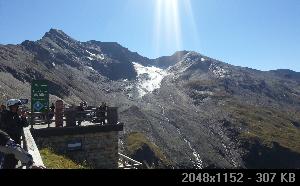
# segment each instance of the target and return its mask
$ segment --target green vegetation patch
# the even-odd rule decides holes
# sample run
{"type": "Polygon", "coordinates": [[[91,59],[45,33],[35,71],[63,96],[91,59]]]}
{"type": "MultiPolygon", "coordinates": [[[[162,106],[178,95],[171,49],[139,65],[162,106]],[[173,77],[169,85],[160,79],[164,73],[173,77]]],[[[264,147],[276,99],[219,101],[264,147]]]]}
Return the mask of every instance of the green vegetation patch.
{"type": "Polygon", "coordinates": [[[45,149],[41,149],[40,152],[42,159],[45,165],[48,169],[88,169],[88,167],[86,166],[81,165],[75,162],[67,157],[63,155],[59,155],[47,148],[43,148],[45,149]]]}
{"type": "Polygon", "coordinates": [[[170,162],[166,157],[159,147],[150,141],[143,133],[138,132],[134,132],[127,135],[125,141],[126,139],[127,150],[130,156],[131,156],[145,145],[149,146],[149,147],[154,153],[156,157],[166,165],[170,165],[170,162]]]}
{"type": "Polygon", "coordinates": [[[257,106],[245,105],[239,104],[234,102],[226,105],[226,109],[228,109],[231,113],[232,118],[237,124],[242,123],[248,127],[248,131],[241,134],[240,137],[248,140],[252,138],[261,140],[265,144],[270,146],[273,142],[277,142],[283,147],[285,147],[295,152],[300,153],[300,129],[293,124],[293,122],[299,122],[300,119],[296,111],[291,110],[289,111],[284,111],[273,108],[257,106]]]}

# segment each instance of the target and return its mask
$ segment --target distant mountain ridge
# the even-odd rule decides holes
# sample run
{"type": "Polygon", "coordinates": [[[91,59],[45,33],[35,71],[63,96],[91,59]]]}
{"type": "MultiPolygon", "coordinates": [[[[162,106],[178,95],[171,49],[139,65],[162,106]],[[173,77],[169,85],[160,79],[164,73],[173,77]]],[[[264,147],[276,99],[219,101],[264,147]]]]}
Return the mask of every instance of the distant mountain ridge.
{"type": "Polygon", "coordinates": [[[120,150],[132,157],[138,157],[140,161],[145,160],[150,166],[153,162],[157,167],[186,168],[300,168],[300,73],[289,70],[274,70],[266,72],[248,68],[234,66],[197,53],[192,51],[180,51],[170,56],[166,56],[155,59],[150,59],[133,52],[117,43],[94,41],[81,42],[72,38],[60,30],[51,29],[38,41],[25,41],[18,45],[0,45],[0,101],[3,102],[10,98],[30,98],[30,82],[35,79],[45,79],[49,81],[51,102],[62,98],[67,104],[79,104],[83,99],[91,105],[96,105],[105,100],[110,105],[119,107],[120,121],[125,122],[125,130],[120,139],[120,150]],[[138,141],[139,146],[132,148],[134,141],[138,141]]]}

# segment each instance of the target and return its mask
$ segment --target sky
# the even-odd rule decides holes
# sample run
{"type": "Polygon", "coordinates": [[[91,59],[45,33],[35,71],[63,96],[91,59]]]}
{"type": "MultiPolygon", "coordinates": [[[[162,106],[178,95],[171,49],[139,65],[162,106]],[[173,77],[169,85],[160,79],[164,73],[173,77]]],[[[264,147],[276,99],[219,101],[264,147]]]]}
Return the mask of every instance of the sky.
{"type": "Polygon", "coordinates": [[[106,42],[117,42],[135,52],[149,58],[171,55],[176,51],[183,50],[191,50],[233,65],[253,68],[261,70],[288,69],[300,72],[300,0],[0,0],[0,44],[18,44],[25,40],[39,40],[51,28],[60,29],[73,38],[80,41],[96,40],[106,42]]]}

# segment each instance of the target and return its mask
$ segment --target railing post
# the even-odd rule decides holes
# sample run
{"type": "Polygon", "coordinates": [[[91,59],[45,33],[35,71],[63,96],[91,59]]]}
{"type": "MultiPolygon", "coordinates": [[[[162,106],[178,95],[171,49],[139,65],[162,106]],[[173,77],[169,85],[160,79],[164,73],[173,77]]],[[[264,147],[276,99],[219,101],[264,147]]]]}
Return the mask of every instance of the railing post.
{"type": "Polygon", "coordinates": [[[63,113],[64,107],[63,102],[62,100],[58,100],[57,102],[56,100],[55,106],[56,104],[55,109],[55,126],[58,127],[63,127],[63,113]]]}
{"type": "Polygon", "coordinates": [[[30,121],[31,129],[33,129],[34,117],[32,111],[30,114],[30,121]]]}
{"type": "Polygon", "coordinates": [[[50,119],[51,121],[50,117],[49,113],[50,113],[48,110],[46,118],[47,120],[48,128],[50,128],[50,124],[51,122],[50,119]]]}

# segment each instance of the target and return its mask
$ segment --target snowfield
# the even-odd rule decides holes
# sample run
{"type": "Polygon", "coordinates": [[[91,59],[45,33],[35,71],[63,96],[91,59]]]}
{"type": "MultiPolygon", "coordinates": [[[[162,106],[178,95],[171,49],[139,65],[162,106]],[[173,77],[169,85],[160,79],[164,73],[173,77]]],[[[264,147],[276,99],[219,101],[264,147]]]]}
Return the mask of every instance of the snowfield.
{"type": "Polygon", "coordinates": [[[149,67],[146,67],[138,63],[134,62],[133,63],[134,67],[138,75],[137,78],[138,84],[137,82],[137,87],[139,94],[140,97],[142,97],[147,94],[152,92],[156,89],[160,88],[161,82],[166,75],[167,77],[168,73],[164,70],[153,66],[149,67]]]}

